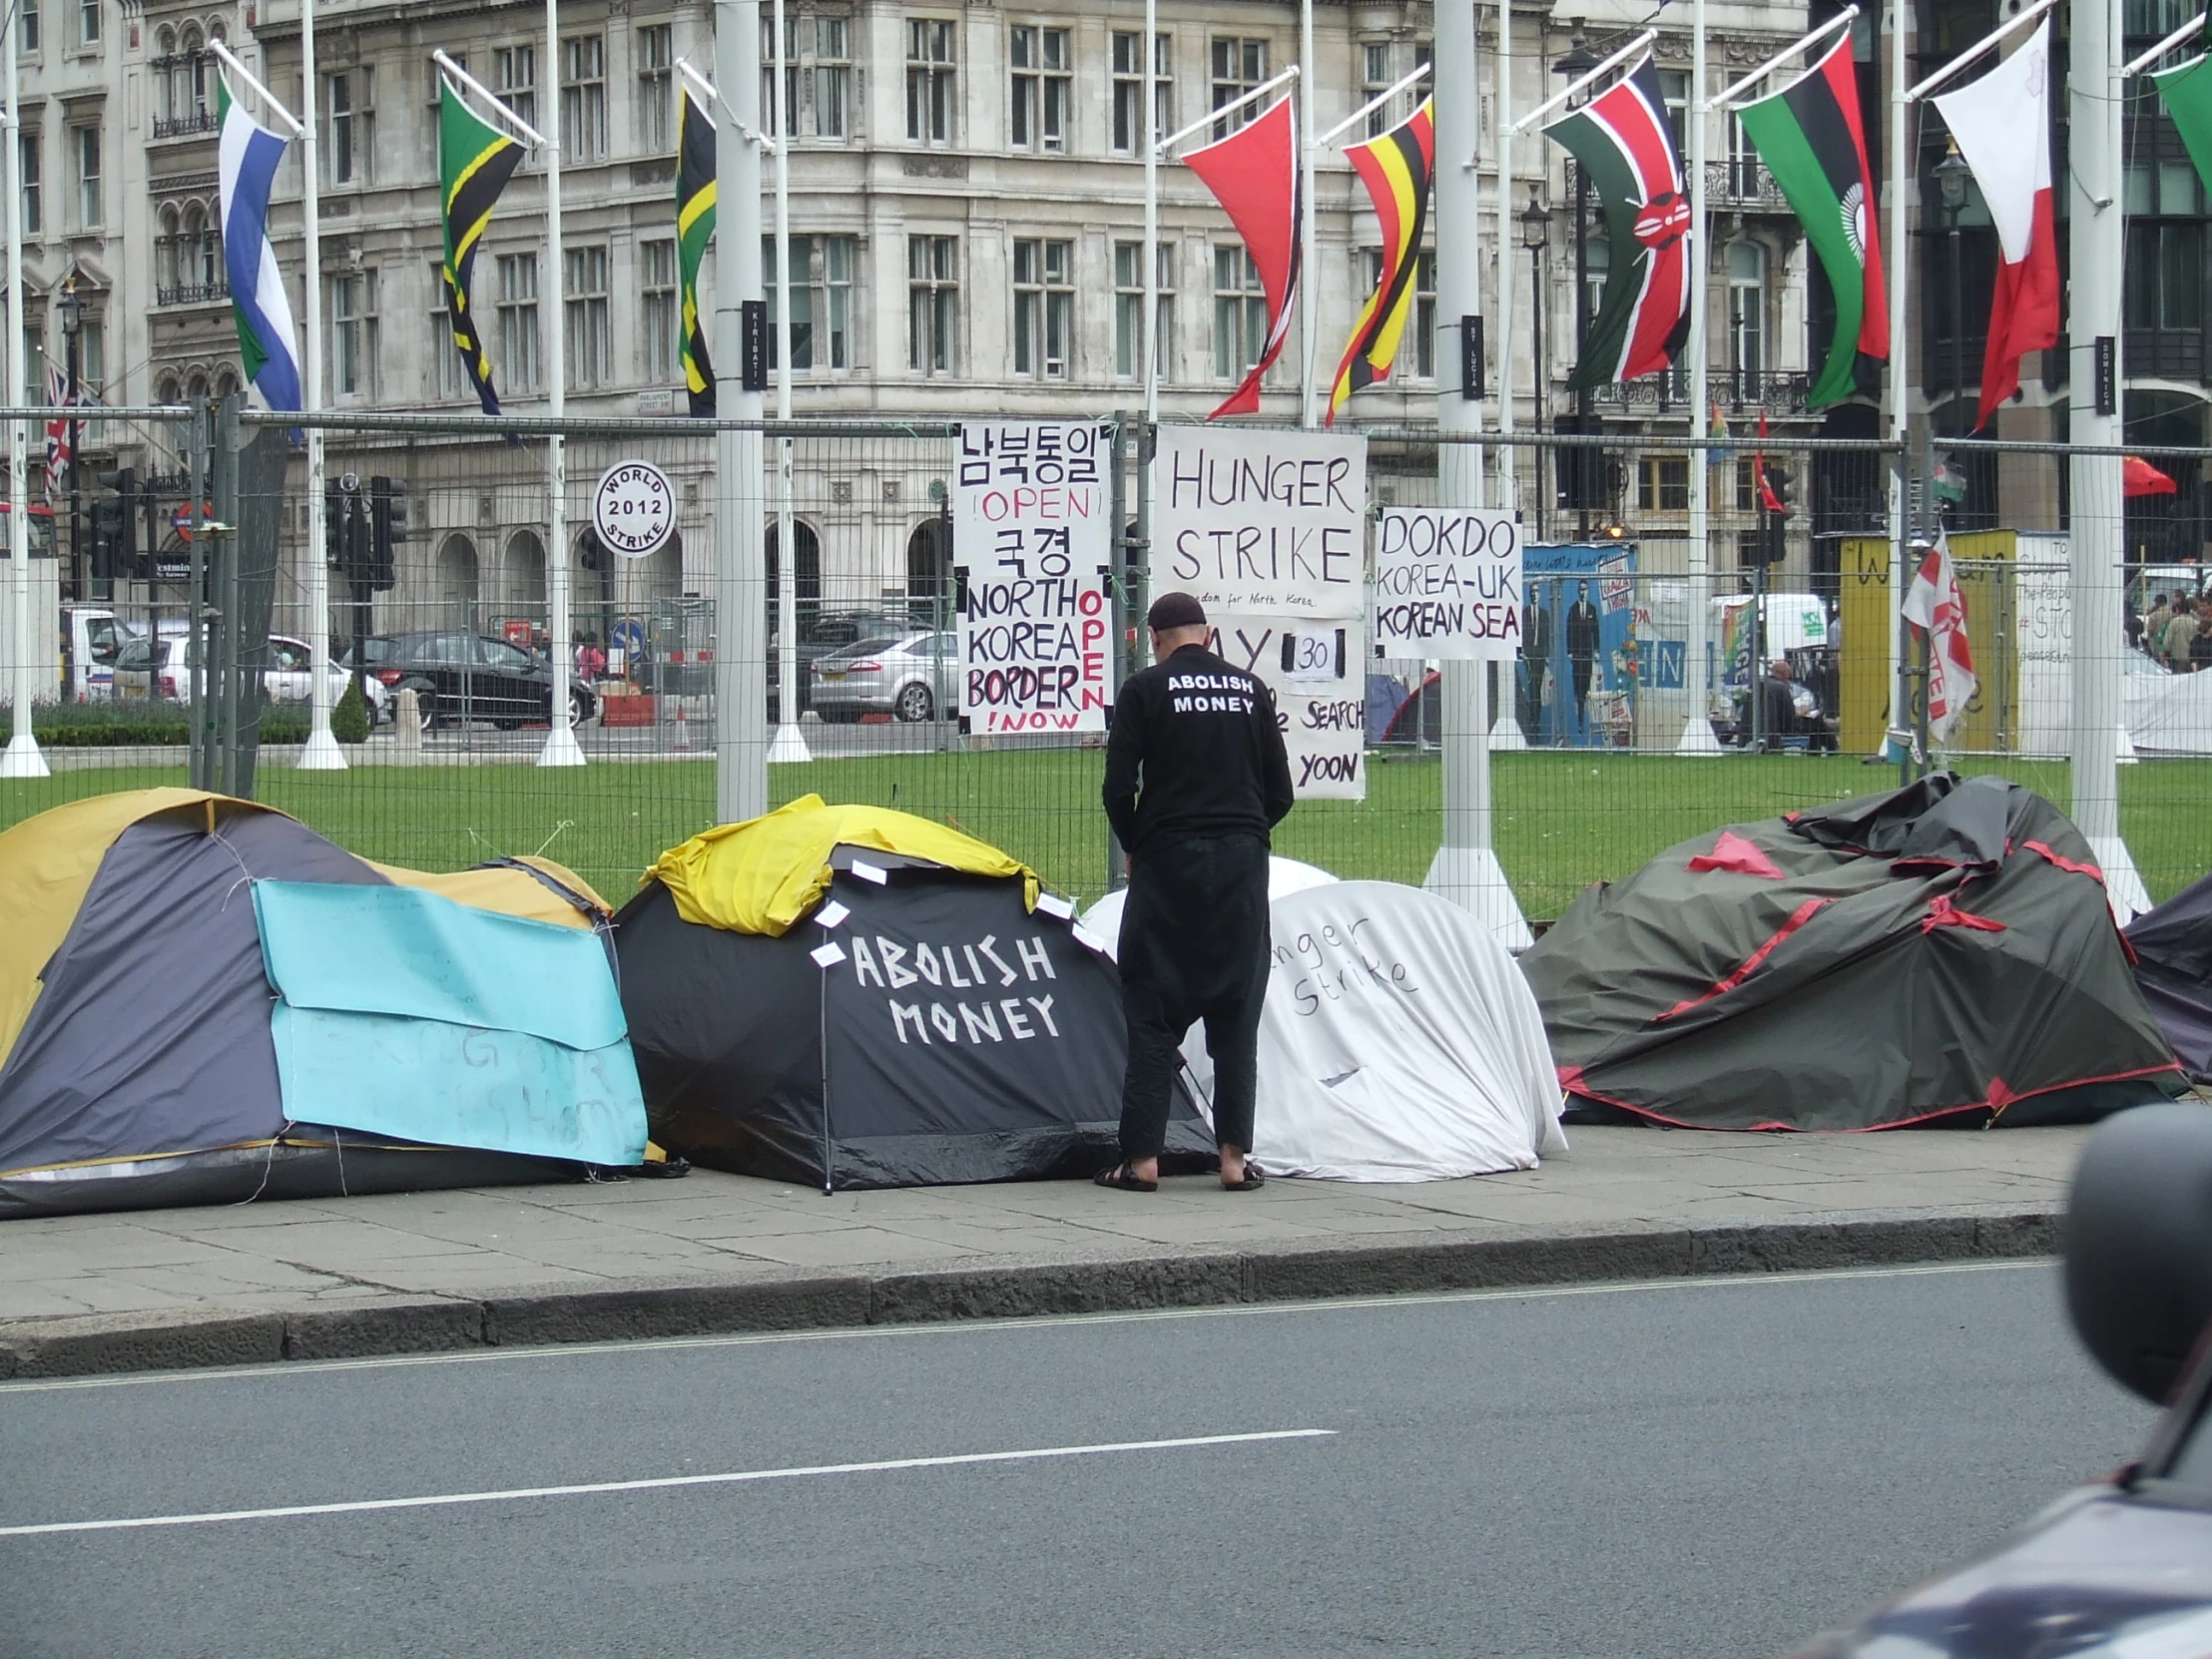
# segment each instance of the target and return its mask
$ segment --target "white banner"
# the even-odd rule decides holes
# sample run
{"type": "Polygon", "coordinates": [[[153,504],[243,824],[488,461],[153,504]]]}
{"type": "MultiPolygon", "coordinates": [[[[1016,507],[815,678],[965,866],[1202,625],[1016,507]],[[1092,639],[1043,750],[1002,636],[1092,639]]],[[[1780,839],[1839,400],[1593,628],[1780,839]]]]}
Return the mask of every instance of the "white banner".
{"type": "Polygon", "coordinates": [[[1382,513],[1377,541],[1375,635],[1379,657],[1506,661],[1518,656],[1522,642],[1521,547],[1519,528],[1509,513],[1476,509],[1392,508],[1382,513]]]}
{"type": "Polygon", "coordinates": [[[1365,799],[1364,702],[1367,651],[1363,624],[1358,617],[1313,619],[1229,614],[1210,618],[1218,634],[1213,649],[1225,660],[1260,677],[1274,693],[1298,800],[1365,799]]]}
{"type": "Polygon", "coordinates": [[[1357,618],[1362,614],[1365,582],[1366,438],[1356,434],[1163,425],[1154,462],[1149,594],[1189,591],[1209,610],[1248,616],[1274,614],[1357,618]]]}
{"type": "Polygon", "coordinates": [[[1111,559],[1109,428],[1085,422],[967,422],[959,430],[952,503],[953,561],[963,574],[965,591],[959,615],[959,711],[976,733],[1104,730],[1109,694],[1110,633],[1106,581],[1111,559]]]}

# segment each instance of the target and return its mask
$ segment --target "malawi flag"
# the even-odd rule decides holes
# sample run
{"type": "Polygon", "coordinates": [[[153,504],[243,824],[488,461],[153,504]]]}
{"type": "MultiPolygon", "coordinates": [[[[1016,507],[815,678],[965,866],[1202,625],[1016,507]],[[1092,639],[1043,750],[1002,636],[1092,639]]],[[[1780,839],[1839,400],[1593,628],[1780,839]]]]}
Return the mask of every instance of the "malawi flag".
{"type": "Polygon", "coordinates": [[[453,340],[485,414],[496,415],[501,411],[493,384],[492,366],[476,326],[470,294],[473,259],[496,202],[522,160],[522,146],[475,117],[449,82],[439,77],[440,194],[444,242],[443,279],[453,340]]]}
{"type": "Polygon", "coordinates": [[[676,187],[680,288],[680,358],[692,416],[713,418],[717,409],[715,377],[708,348],[707,331],[700,314],[698,285],[700,270],[715,228],[717,212],[716,134],[711,120],[686,87],[682,91],[678,120],[678,165],[676,187]]]}
{"type": "Polygon", "coordinates": [[[1798,80],[1781,92],[1740,108],[1741,123],[1801,222],[1829,279],[1837,304],[1836,329],[1825,365],[1806,402],[1817,409],[1853,395],[1857,357],[1887,358],[1889,325],[1883,260],[1876,227],[1876,188],[1869,162],[1848,32],[1798,80]]]}
{"type": "Polygon", "coordinates": [[[1989,321],[1975,430],[1987,427],[1999,405],[2018,389],[2018,362],[2026,352],[2056,346],[2060,336],[2060,287],[2055,242],[2048,108],[2050,22],[2046,16],[2024,45],[1990,72],[1956,92],[1938,95],[1934,100],[1973,175],[1998,236],[2000,259],[1989,321]]]}
{"type": "Polygon", "coordinates": [[[2212,188],[2212,55],[2201,55],[2173,69],[2149,76],[2208,190],[2212,188]]]}
{"type": "Polygon", "coordinates": [[[1588,331],[1583,355],[1566,385],[1570,391],[1625,380],[1667,368],[1687,339],[1690,317],[1692,225],[1681,160],[1675,146],[1651,57],[1647,51],[1634,70],[1599,97],[1543,129],[1574,156],[1591,181],[1604,215],[1611,258],[1603,298],[1588,331]]]}
{"type": "Polygon", "coordinates": [[[1267,331],[1245,380],[1208,418],[1260,412],[1262,379],[1281,352],[1288,335],[1292,308],[1298,297],[1302,261],[1299,143],[1292,97],[1287,95],[1231,136],[1187,154],[1183,159],[1212,192],[1243,239],[1247,253],[1257,271],[1267,306],[1267,331]]]}
{"type": "Polygon", "coordinates": [[[1379,283],[1360,313],[1334,383],[1326,424],[1332,425],[1339,410],[1355,391],[1387,377],[1411,311],[1431,189],[1434,141],[1432,100],[1425,100],[1408,120],[1385,135],[1349,148],[1346,153],[1370,193],[1381,228],[1382,267],[1379,283]]]}

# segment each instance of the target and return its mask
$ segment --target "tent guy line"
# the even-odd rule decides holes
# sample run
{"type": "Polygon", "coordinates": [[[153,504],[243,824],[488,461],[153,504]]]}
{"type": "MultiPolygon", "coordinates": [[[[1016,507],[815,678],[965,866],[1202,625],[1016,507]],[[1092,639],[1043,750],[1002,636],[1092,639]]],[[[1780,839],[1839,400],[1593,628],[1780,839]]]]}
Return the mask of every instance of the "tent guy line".
{"type": "Polygon", "coordinates": [[[1333,1437],[1338,1430],[1310,1427],[1164,1439],[1024,1449],[535,1487],[183,1514],[0,1526],[0,1537],[115,1531],[471,1505],[542,1498],[587,1496],[828,1476],[1034,1461],[1333,1437]]]}
{"type": "Polygon", "coordinates": [[[2055,1257],[2025,1257],[1995,1260],[1939,1262],[1864,1268],[1712,1275],[1684,1278],[1316,1299],[962,1321],[741,1333],[395,1355],[0,1382],[0,1395],[265,1379],[308,1378],[371,1369],[415,1368],[871,1339],[971,1337],[1065,1327],[1529,1301],[1629,1294],[1774,1286],[2053,1268],[2055,1257]]]}

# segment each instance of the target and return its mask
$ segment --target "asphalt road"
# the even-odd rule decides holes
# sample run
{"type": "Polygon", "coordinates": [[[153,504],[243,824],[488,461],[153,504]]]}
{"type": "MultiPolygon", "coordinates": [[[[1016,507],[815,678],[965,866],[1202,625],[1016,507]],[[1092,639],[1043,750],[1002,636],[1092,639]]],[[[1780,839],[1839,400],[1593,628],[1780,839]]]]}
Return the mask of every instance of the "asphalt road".
{"type": "Polygon", "coordinates": [[[2062,1489],[2131,1455],[2150,1415],[2093,1373],[2063,1330],[2052,1269],[2035,1265],[643,1346],[0,1387],[0,1653],[11,1655],[1495,1655],[1523,1659],[1768,1656],[1998,1535],[2062,1489]],[[324,1512],[24,1534],[9,1527],[325,1505],[324,1512]],[[486,1494],[611,1482],[644,1486],[513,1497],[486,1494]],[[470,1501],[364,1509],[362,1503],[429,1496],[470,1501]]]}

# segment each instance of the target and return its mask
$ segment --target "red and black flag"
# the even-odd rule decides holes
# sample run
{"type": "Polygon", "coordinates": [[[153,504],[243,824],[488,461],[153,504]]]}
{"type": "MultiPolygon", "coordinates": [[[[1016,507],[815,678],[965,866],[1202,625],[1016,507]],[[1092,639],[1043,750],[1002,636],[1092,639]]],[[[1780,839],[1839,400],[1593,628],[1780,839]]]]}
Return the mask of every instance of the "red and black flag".
{"type": "Polygon", "coordinates": [[[1604,295],[1567,388],[1573,390],[1621,381],[1667,368],[1687,338],[1690,316],[1692,224],[1683,171],[1651,58],[1647,53],[1630,73],[1604,93],[1543,130],[1572,154],[1589,179],[1604,216],[1610,260],[1604,295]]]}
{"type": "Polygon", "coordinates": [[[1184,159],[1221,204],[1242,238],[1266,300],[1266,334],[1237,342],[1251,366],[1237,389],[1208,418],[1260,412],[1262,379],[1283,349],[1299,287],[1302,262],[1300,149],[1293,100],[1288,95],[1229,137],[1187,154],[1184,159]]]}
{"type": "Polygon", "coordinates": [[[1842,400],[1855,392],[1857,357],[1887,358],[1889,326],[1883,259],[1876,225],[1877,197],[1866,144],[1850,37],[1846,34],[1796,82],[1777,94],[1742,107],[1739,114],[1744,129],[1803,226],[1836,296],[1837,322],[1827,359],[1807,401],[1812,409],[1842,400]]]}
{"type": "Polygon", "coordinates": [[[1433,177],[1434,130],[1432,100],[1426,100],[1402,125],[1377,138],[1349,148],[1346,153],[1370,193],[1380,223],[1382,264],[1378,285],[1362,309],[1334,382],[1326,424],[1333,424],[1336,414],[1354,392],[1387,377],[1411,311],[1433,177]]]}

